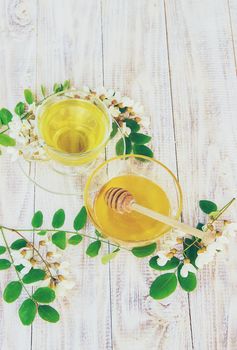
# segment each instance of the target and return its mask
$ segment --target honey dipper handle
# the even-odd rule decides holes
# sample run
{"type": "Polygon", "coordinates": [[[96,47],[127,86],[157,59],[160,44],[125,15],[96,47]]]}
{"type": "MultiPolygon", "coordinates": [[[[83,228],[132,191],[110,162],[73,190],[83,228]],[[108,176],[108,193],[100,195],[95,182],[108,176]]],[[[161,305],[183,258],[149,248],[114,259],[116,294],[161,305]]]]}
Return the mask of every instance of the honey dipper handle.
{"type": "Polygon", "coordinates": [[[186,234],[192,235],[201,239],[202,239],[203,242],[207,244],[213,241],[215,237],[209,233],[204,232],[186,224],[180,222],[174,219],[173,218],[157,212],[142,206],[134,202],[134,203],[131,204],[131,209],[142,214],[152,218],[165,224],[172,227],[180,230],[186,234]]]}

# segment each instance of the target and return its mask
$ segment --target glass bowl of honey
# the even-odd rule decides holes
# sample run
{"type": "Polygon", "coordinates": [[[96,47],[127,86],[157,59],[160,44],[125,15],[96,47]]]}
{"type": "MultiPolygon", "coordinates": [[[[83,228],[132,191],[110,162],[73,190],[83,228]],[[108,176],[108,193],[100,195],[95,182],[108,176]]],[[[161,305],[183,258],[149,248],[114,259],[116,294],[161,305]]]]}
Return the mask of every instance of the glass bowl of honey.
{"type": "Polygon", "coordinates": [[[44,144],[45,150],[54,169],[59,172],[66,173],[78,173],[86,170],[105,148],[109,140],[112,127],[112,118],[105,104],[97,97],[93,95],[89,100],[86,92],[75,90],[68,90],[48,97],[37,109],[36,114],[39,134],[44,144]]]}
{"type": "Polygon", "coordinates": [[[131,193],[136,202],[143,206],[163,214],[179,219],[182,209],[182,192],[178,181],[173,173],[163,164],[156,159],[147,157],[142,155],[136,155],[132,154],[115,157],[105,161],[96,168],[89,177],[85,187],[84,199],[89,218],[97,229],[103,236],[120,245],[133,246],[141,246],[158,240],[172,229],[171,227],[144,215],[134,211],[127,213],[120,214],[109,207],[104,196],[110,188],[121,188],[126,190],[131,193]]]}

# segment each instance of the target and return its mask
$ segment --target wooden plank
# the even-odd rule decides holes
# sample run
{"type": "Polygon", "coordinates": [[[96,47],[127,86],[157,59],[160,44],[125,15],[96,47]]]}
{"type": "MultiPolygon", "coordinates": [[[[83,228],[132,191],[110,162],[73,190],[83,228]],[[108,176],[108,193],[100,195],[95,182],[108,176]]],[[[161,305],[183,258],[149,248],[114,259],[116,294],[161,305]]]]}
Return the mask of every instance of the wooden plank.
{"type": "MultiPolygon", "coordinates": [[[[159,1],[140,1],[136,2],[122,1],[118,2],[104,1],[102,11],[104,74],[105,86],[120,90],[124,94],[143,104],[147,115],[151,121],[150,132],[154,135],[155,155],[176,173],[176,162],[169,75],[164,11],[163,2],[159,1]]],[[[149,297],[149,286],[156,275],[148,266],[148,260],[139,261],[130,255],[121,253],[119,257],[111,263],[112,307],[113,345],[115,350],[132,348],[141,349],[173,349],[174,345],[178,349],[188,349],[192,348],[188,312],[189,314],[187,296],[178,290],[173,302],[170,300],[160,303],[153,300],[149,297]]]]}
{"type": "MultiPolygon", "coordinates": [[[[54,82],[66,79],[73,79],[77,86],[90,85],[88,86],[102,85],[102,65],[100,19],[100,3],[96,1],[68,1],[66,7],[64,1],[50,1],[44,0],[39,2],[38,15],[38,42],[37,53],[38,85],[43,82],[48,88],[52,87],[54,82]]],[[[33,349],[63,349],[68,350],[77,348],[90,350],[111,348],[110,297],[108,267],[100,264],[99,258],[92,259],[85,257],[85,252],[88,240],[78,247],[70,248],[64,259],[69,261],[72,267],[76,281],[76,286],[57,306],[61,312],[61,322],[53,326],[40,321],[34,325],[33,334],[33,349]]],[[[46,223],[50,224],[53,213],[60,207],[65,209],[67,217],[66,227],[71,229],[73,220],[82,205],[82,195],[77,197],[66,197],[49,194],[36,187],[35,205],[37,209],[42,209],[45,214],[46,223]]],[[[39,180],[43,178],[46,183],[52,180],[49,176],[37,166],[36,178],[39,180]]],[[[80,192],[83,193],[83,186],[80,192]]]]}
{"type": "MultiPolygon", "coordinates": [[[[237,94],[234,59],[227,3],[223,1],[173,1],[165,1],[169,49],[175,128],[179,177],[184,191],[184,220],[195,225],[198,218],[203,219],[197,205],[197,201],[202,198],[212,199],[222,205],[235,195],[237,163],[235,155],[236,143],[236,122],[237,94]]],[[[232,254],[228,258],[219,256],[216,262],[199,273],[199,286],[196,292],[190,294],[190,302],[194,349],[227,349],[228,337],[229,332],[233,335],[236,330],[236,324],[229,322],[230,305],[233,305],[235,284],[231,278],[229,271],[230,266],[237,266],[232,254]]],[[[228,349],[236,349],[236,336],[231,344],[228,349]]]]}
{"type": "MultiPolygon", "coordinates": [[[[27,4],[23,4],[16,1],[1,1],[0,6],[0,12],[2,16],[0,28],[0,72],[2,84],[0,92],[1,107],[7,107],[13,109],[16,103],[23,98],[23,89],[28,86],[34,86],[35,78],[35,56],[36,34],[35,26],[36,20],[36,3],[32,2],[27,4]]],[[[27,180],[20,170],[17,163],[11,163],[9,155],[6,154],[0,157],[0,210],[1,224],[16,228],[28,226],[33,213],[33,186],[27,180]]],[[[16,275],[13,269],[10,271],[1,272],[1,277],[0,290],[1,294],[0,303],[0,349],[18,349],[20,344],[24,344],[24,349],[30,349],[31,345],[31,327],[23,327],[18,317],[18,309],[25,296],[24,292],[17,302],[11,305],[5,303],[2,298],[3,291],[7,283],[12,280],[16,279],[16,275]]],[[[12,234],[7,232],[7,239],[9,243],[14,239],[12,234]]]]}
{"type": "Polygon", "coordinates": [[[228,7],[229,19],[230,27],[232,38],[232,43],[234,54],[234,58],[236,70],[237,70],[237,5],[236,1],[232,0],[228,0],[228,7]]]}

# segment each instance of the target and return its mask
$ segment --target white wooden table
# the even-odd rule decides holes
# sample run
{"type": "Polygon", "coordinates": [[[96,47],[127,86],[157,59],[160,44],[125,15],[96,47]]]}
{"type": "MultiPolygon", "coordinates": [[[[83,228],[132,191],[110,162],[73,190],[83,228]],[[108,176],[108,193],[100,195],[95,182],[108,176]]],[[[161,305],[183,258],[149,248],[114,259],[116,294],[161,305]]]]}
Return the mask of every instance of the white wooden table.
{"type": "MultiPolygon", "coordinates": [[[[176,173],[184,191],[183,219],[192,224],[203,218],[197,206],[200,198],[213,199],[222,206],[235,195],[237,184],[237,94],[236,73],[237,27],[237,0],[229,0],[63,0],[0,0],[0,74],[1,78],[0,105],[10,107],[22,98],[23,89],[29,87],[35,90],[42,83],[49,87],[55,82],[70,78],[76,85],[101,86],[112,87],[143,103],[151,122],[156,156],[176,173]]],[[[17,315],[18,303],[7,305],[0,300],[0,350],[49,350],[134,350],[191,350],[237,350],[237,309],[236,246],[232,245],[228,256],[219,256],[214,263],[199,272],[199,284],[197,290],[189,295],[180,290],[167,302],[159,303],[148,297],[149,285],[156,275],[145,263],[123,253],[109,265],[103,266],[98,259],[88,259],[81,248],[75,249],[71,260],[77,270],[77,286],[59,305],[62,314],[60,323],[53,325],[47,324],[39,319],[30,327],[22,327],[17,315]]],[[[42,191],[29,182],[14,163],[10,163],[8,157],[4,156],[0,158],[0,214],[1,222],[21,227],[28,226],[34,210],[42,210],[50,218],[53,212],[60,207],[64,208],[69,216],[73,217],[82,204],[70,198],[61,198],[42,191]]],[[[9,273],[1,273],[1,292],[10,277],[9,273]]]]}

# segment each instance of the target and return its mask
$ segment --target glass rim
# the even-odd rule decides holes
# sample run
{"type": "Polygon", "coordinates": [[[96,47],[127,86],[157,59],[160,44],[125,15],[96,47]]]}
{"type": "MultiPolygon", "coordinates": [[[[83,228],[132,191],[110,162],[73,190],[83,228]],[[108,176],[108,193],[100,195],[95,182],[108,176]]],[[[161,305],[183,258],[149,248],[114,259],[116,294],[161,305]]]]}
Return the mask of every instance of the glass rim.
{"type": "MultiPolygon", "coordinates": [[[[148,161],[153,162],[160,166],[166,171],[170,174],[173,179],[176,186],[176,188],[178,192],[178,208],[176,214],[172,217],[177,220],[180,218],[183,207],[183,197],[182,190],[177,178],[171,170],[165,165],[161,162],[154,158],[148,157],[143,155],[135,154],[128,154],[130,155],[126,155],[116,156],[106,160],[102,163],[95,169],[93,171],[88,178],[85,186],[84,193],[84,203],[89,217],[95,227],[101,229],[97,223],[94,219],[94,218],[90,211],[89,200],[89,188],[92,181],[95,175],[105,166],[109,163],[115,160],[120,160],[124,159],[125,160],[128,158],[141,158],[148,161]]],[[[131,244],[132,243],[133,246],[137,245],[137,246],[142,243],[146,243],[148,241],[135,242],[129,242],[123,241],[123,243],[127,243],[131,244]]],[[[153,239],[155,240],[151,240],[148,242],[157,241],[159,237],[157,237],[153,239]]],[[[117,240],[109,237],[108,236],[108,240],[112,239],[111,240],[115,241],[117,240]]]]}
{"type": "MultiPolygon", "coordinates": [[[[95,148],[92,149],[85,152],[77,152],[73,153],[61,151],[47,144],[44,140],[39,129],[38,127],[38,130],[39,134],[45,145],[51,150],[59,155],[64,156],[76,157],[78,159],[92,154],[98,152],[101,148],[106,147],[106,146],[110,139],[110,136],[112,128],[112,122],[115,121],[106,105],[105,104],[99,97],[95,96],[92,98],[100,103],[98,104],[102,104],[105,109],[106,114],[108,118],[109,123],[109,127],[104,138],[100,144],[95,148]]],[[[52,99],[61,95],[65,95],[65,93],[78,93],[76,92],[86,95],[88,94],[82,90],[78,89],[69,89],[67,90],[61,91],[57,93],[53,94],[49,96],[37,107],[35,115],[37,119],[38,118],[40,109],[42,109],[45,104],[51,99],[52,99]]],[[[71,97],[73,99],[78,100],[82,100],[84,99],[80,98],[71,97]]],[[[89,103],[93,104],[94,103],[90,100],[83,100],[89,103]]],[[[98,108],[97,106],[95,105],[98,108]]]]}

